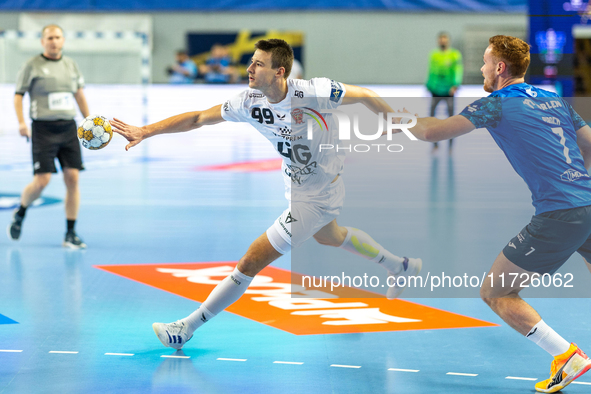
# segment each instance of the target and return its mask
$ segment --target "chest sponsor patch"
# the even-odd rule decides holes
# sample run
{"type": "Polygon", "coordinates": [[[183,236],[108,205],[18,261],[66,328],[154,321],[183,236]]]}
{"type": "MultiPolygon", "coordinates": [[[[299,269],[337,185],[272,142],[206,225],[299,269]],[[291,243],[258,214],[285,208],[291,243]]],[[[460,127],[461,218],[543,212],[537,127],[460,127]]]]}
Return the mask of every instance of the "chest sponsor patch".
{"type": "Polygon", "coordinates": [[[60,92],[58,93],[50,93],[48,96],[48,106],[51,111],[55,111],[74,110],[74,98],[72,93],[68,92],[60,92]]]}

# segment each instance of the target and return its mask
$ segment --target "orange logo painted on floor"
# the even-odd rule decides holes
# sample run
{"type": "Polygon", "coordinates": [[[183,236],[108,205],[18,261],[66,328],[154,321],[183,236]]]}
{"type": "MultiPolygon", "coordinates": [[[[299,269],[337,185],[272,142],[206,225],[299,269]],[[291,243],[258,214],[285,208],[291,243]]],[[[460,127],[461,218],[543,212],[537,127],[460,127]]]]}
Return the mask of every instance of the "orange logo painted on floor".
{"type": "MultiPolygon", "coordinates": [[[[267,267],[257,275],[244,295],[225,311],[298,335],[374,332],[498,326],[495,324],[403,300],[388,300],[384,298],[376,298],[375,294],[355,288],[341,288],[337,291],[307,290],[301,286],[291,283],[301,283],[301,275],[273,267],[267,267]]],[[[197,263],[95,266],[101,269],[172,293],[199,302],[203,302],[216,285],[231,273],[236,266],[236,262],[217,262],[215,263],[197,263]]]]}

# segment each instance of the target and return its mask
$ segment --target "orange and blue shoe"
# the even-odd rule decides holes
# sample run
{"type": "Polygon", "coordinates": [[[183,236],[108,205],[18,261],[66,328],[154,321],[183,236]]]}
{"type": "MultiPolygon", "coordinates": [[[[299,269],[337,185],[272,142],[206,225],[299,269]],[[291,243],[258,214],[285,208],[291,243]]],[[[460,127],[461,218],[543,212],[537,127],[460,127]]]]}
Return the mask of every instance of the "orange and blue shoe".
{"type": "Polygon", "coordinates": [[[549,379],[539,382],[535,386],[536,391],[544,393],[554,393],[559,391],[586,372],[591,368],[591,361],[588,356],[572,342],[567,352],[557,356],[555,358],[551,365],[551,373],[549,379]]]}

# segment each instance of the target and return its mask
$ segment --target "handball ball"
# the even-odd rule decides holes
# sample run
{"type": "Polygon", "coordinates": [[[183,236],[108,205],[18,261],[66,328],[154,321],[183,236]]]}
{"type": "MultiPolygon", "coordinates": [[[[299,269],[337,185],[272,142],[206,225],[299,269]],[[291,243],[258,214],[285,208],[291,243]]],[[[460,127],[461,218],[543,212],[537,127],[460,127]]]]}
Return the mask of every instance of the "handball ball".
{"type": "Polygon", "coordinates": [[[80,126],[78,127],[77,132],[78,137],[83,147],[88,149],[95,150],[101,149],[108,145],[108,144],[112,138],[112,129],[110,123],[105,117],[98,115],[92,115],[85,118],[80,126]]]}

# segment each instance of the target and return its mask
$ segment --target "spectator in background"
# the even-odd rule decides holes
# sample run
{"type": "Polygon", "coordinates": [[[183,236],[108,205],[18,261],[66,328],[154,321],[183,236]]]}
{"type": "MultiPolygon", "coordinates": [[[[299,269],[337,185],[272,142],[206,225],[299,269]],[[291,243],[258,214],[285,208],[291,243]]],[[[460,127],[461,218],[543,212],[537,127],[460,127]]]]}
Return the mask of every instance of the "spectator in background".
{"type": "Polygon", "coordinates": [[[235,83],[238,79],[237,71],[231,64],[231,60],[228,49],[220,44],[214,44],[211,49],[211,54],[204,64],[199,67],[200,74],[203,75],[206,83],[214,84],[235,83]]]}
{"type": "Polygon", "coordinates": [[[197,68],[194,62],[192,61],[184,50],[178,50],[176,53],[176,62],[174,65],[167,68],[167,72],[169,75],[169,83],[174,84],[191,84],[197,76],[197,68]]]}
{"type": "MultiPolygon", "coordinates": [[[[434,118],[436,108],[442,100],[446,103],[448,111],[448,116],[454,116],[454,96],[458,88],[462,82],[463,73],[462,56],[458,50],[450,47],[450,39],[449,34],[445,32],[441,32],[438,36],[438,44],[439,48],[434,50],[430,53],[429,68],[429,72],[427,84],[427,88],[433,97],[431,104],[430,116],[434,118]]],[[[437,151],[439,143],[435,142],[433,148],[433,152],[437,151]]],[[[449,149],[451,153],[453,139],[449,139],[449,149]]]]}

